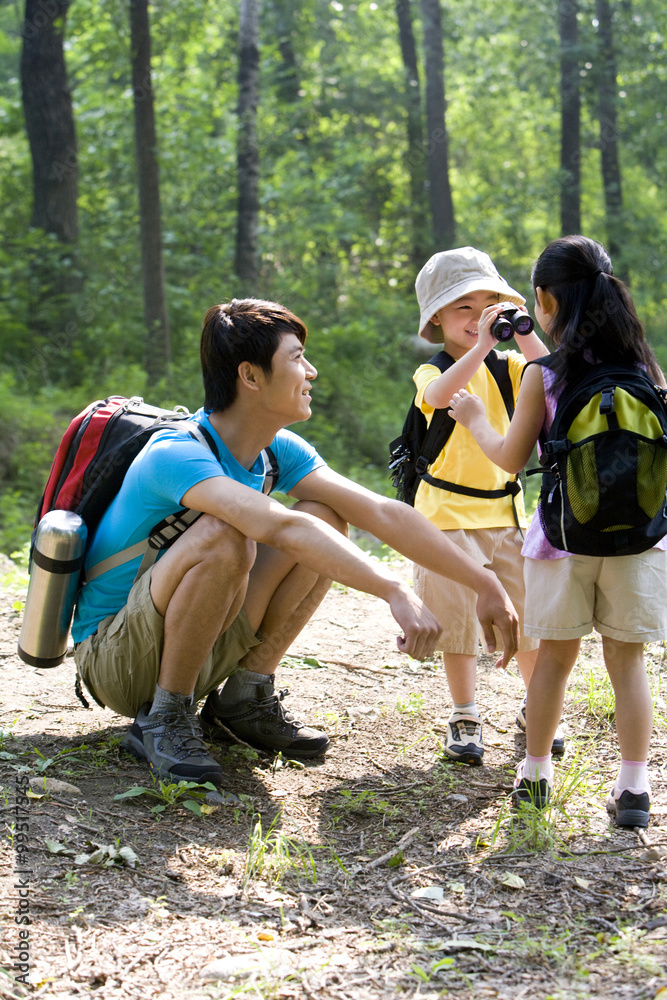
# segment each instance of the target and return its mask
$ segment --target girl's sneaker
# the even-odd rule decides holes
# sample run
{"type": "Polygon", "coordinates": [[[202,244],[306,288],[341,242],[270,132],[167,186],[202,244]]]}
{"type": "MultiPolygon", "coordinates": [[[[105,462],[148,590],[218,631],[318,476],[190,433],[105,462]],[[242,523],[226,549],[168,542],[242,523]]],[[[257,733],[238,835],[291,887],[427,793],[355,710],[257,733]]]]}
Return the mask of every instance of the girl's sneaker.
{"type": "Polygon", "coordinates": [[[544,809],[548,803],[551,791],[551,787],[549,782],[545,777],[538,780],[532,780],[523,777],[525,759],[518,766],[512,794],[512,805],[516,810],[523,804],[531,805],[538,809],[544,809]]]}
{"type": "MultiPolygon", "coordinates": [[[[560,724],[557,729],[553,740],[551,752],[552,756],[562,756],[565,751],[565,738],[560,724]]],[[[525,733],[526,729],[526,719],[525,714],[527,699],[525,695],[518,712],[515,720],[518,728],[525,733]]]]}
{"type": "Polygon", "coordinates": [[[625,827],[637,827],[644,828],[648,827],[650,818],[650,795],[646,791],[637,793],[627,788],[619,793],[614,786],[610,792],[606,804],[607,812],[615,819],[618,826],[625,827]]]}

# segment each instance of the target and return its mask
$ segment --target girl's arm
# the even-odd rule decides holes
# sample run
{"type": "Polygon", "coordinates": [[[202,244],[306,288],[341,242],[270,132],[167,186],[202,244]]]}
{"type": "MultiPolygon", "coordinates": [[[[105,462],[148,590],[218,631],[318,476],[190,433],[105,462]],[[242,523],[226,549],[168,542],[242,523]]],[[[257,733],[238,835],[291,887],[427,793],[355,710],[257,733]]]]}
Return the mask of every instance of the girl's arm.
{"type": "Polygon", "coordinates": [[[539,366],[533,365],[525,370],[517,401],[516,409],[506,436],[502,436],[489,425],[482,400],[464,390],[455,394],[449,404],[452,416],[470,431],[486,456],[505,471],[515,474],[521,470],[529,459],[545,419],[546,408],[542,373],[539,366]]]}

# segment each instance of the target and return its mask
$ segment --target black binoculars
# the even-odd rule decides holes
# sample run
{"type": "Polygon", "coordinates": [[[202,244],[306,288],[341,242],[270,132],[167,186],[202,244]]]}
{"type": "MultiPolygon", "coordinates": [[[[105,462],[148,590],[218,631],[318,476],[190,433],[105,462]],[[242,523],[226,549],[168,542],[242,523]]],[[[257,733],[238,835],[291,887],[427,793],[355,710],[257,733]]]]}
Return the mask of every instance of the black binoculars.
{"type": "Polygon", "coordinates": [[[528,335],[534,328],[534,323],[531,317],[525,310],[510,303],[503,303],[503,309],[491,326],[491,333],[497,341],[504,342],[510,340],[515,334],[522,335],[528,335]]]}

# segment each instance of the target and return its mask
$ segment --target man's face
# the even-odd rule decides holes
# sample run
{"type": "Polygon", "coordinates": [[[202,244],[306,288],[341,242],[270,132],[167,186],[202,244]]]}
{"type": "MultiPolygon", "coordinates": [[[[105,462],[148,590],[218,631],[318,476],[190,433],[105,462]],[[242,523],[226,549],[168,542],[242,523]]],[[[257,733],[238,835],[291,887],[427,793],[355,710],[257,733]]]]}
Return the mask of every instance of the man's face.
{"type": "Polygon", "coordinates": [[[306,360],[303,345],[294,333],[286,333],[282,337],[272,360],[272,372],[264,378],[262,399],[264,408],[270,413],[280,418],[282,426],[309,419],[311,412],[311,399],[310,394],[311,382],[317,377],[317,370],[306,360]]]}

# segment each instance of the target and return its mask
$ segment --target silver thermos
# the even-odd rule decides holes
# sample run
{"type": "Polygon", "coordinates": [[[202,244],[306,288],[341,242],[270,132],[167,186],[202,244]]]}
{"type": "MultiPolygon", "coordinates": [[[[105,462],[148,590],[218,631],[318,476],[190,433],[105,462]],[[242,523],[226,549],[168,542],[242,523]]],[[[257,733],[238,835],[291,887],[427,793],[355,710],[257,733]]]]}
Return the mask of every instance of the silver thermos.
{"type": "Polygon", "coordinates": [[[87,532],[86,526],[81,517],[71,511],[51,510],[42,517],[36,530],[31,560],[30,578],[18,648],[18,654],[25,663],[38,668],[49,668],[59,666],[66,654],[70,627],[83,564],[87,532]]]}

